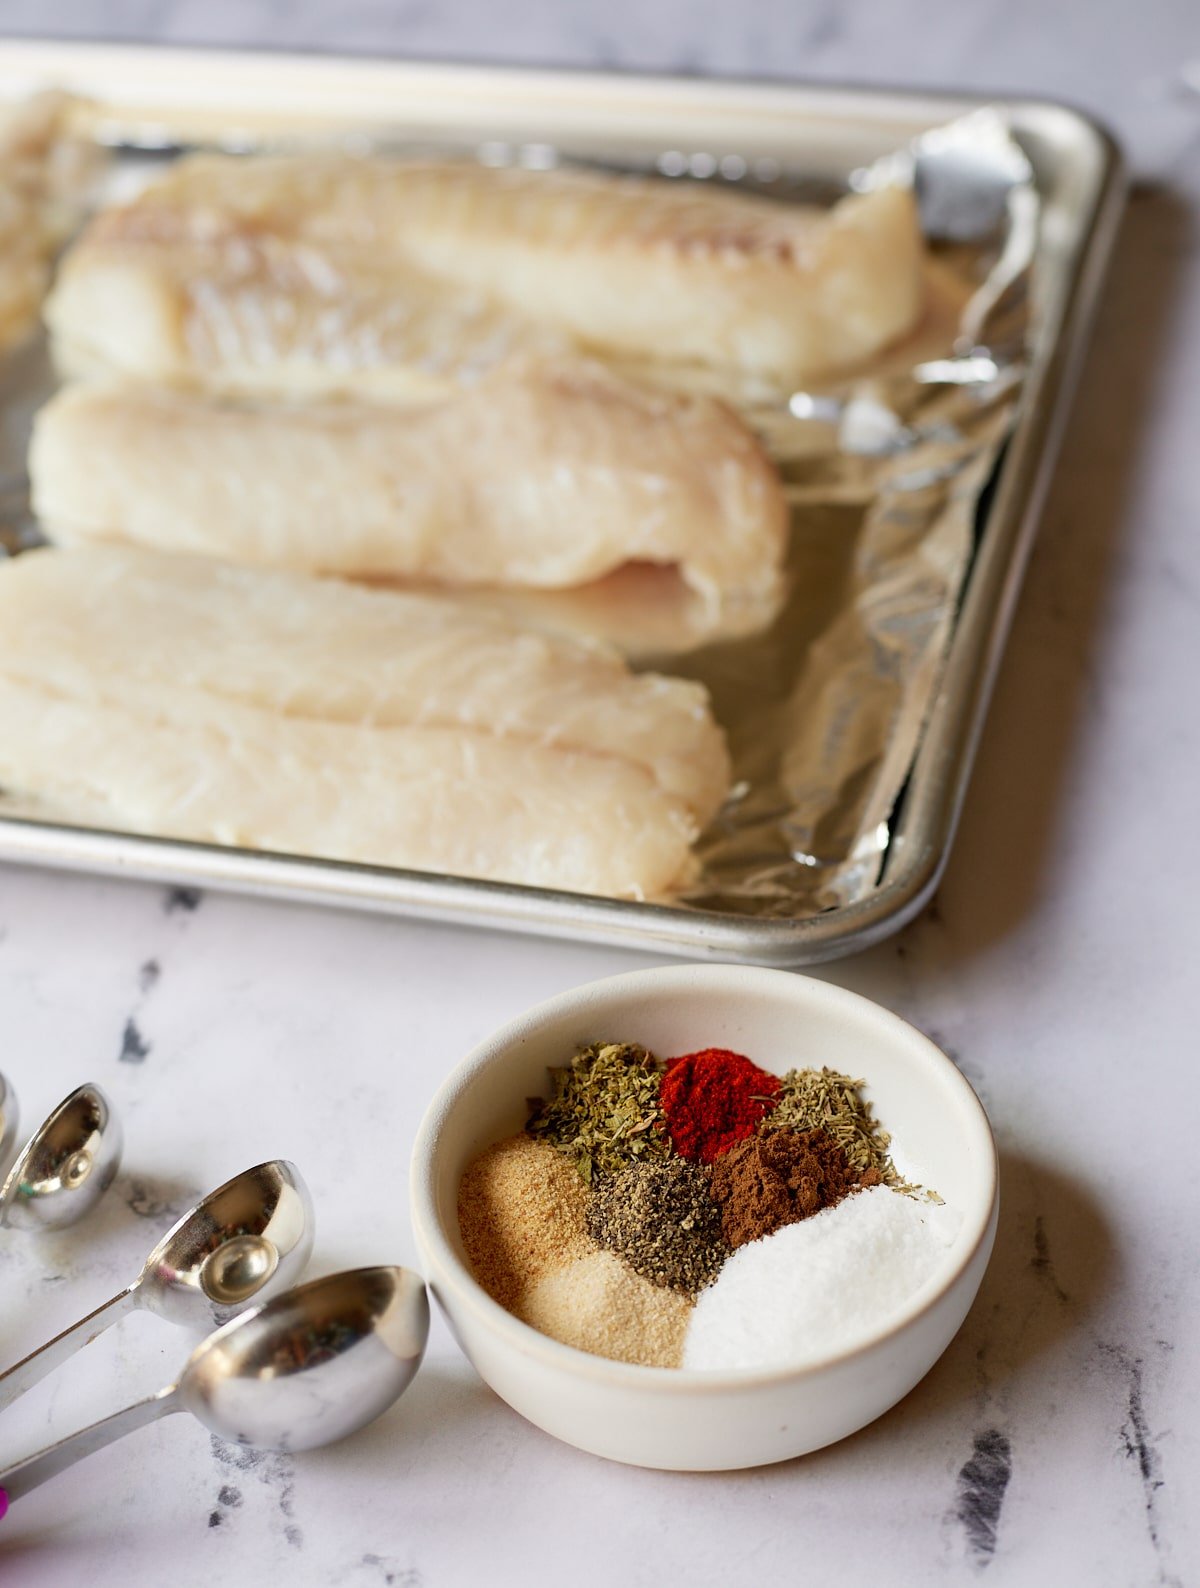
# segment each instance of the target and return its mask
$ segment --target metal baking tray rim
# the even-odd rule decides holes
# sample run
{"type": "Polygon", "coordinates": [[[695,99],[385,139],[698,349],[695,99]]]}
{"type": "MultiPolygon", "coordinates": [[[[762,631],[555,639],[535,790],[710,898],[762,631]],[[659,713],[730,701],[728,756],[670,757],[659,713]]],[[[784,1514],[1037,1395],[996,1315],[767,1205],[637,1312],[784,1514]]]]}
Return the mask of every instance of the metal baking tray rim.
{"type": "Polygon", "coordinates": [[[526,89],[570,85],[573,97],[586,90],[622,101],[647,93],[712,114],[719,104],[752,113],[765,108],[800,125],[824,100],[849,118],[944,119],[985,104],[1001,106],[1017,123],[1051,117],[1091,143],[1095,172],[1085,223],[1076,234],[1047,354],[1034,358],[1012,436],[998,464],[986,524],[966,583],[943,666],[876,889],[854,903],[802,918],[756,918],[350,863],[242,850],[8,817],[0,819],[0,860],[226,889],[262,896],[608,943],[655,952],[790,966],[818,963],[866,948],[905,924],[929,902],[945,867],[998,668],[1121,210],[1125,168],[1113,134],[1089,114],[1058,100],[754,80],[668,78],[650,75],[471,66],[307,54],[0,40],[0,87],[19,77],[26,92],[42,81],[85,93],[108,68],[152,85],[172,66],[243,72],[271,66],[273,75],[300,69],[329,83],[348,72],[357,83],[430,88],[429,77],[456,83],[465,97],[501,87],[514,96],[514,109],[527,117],[526,89]]]}

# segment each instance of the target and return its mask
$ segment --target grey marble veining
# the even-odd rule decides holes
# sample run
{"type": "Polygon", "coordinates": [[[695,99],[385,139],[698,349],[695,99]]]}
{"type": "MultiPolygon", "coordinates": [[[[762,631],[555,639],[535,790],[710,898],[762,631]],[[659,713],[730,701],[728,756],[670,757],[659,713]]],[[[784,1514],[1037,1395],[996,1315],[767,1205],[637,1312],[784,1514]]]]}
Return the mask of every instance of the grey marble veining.
{"type": "MultiPolygon", "coordinates": [[[[1090,106],[1121,131],[1142,181],[1132,198],[945,883],[933,908],[896,940],[823,974],[893,1006],[942,1042],[981,1093],[1001,1142],[1003,1202],[995,1259],[965,1328],[930,1376],[885,1419],[837,1447],[783,1467],[718,1478],[647,1474],[592,1461],[527,1427],[481,1386],[439,1324],[417,1385],[384,1421],[345,1447],[292,1460],[229,1450],[181,1418],[151,1429],[16,1508],[0,1527],[0,1582],[23,1588],[135,1588],[251,1581],[444,1588],[483,1583],[663,1584],[867,1579],[876,1584],[1186,1584],[1200,1580],[1200,1258],[1192,1143],[1200,1126],[1194,965],[1200,945],[1195,679],[1200,628],[1200,257],[1200,103],[1180,72],[1200,51],[1194,6],[867,3],[609,4],[428,5],[219,3],[178,0],[39,6],[16,0],[0,12],[5,31],[65,33],[977,87],[1029,88],[1090,106]]],[[[413,1258],[406,1208],[406,1160],[422,1106],[449,1064],[497,1023],[546,994],[640,961],[632,955],[9,869],[0,873],[0,1062],[21,1088],[27,1122],[85,1076],[109,1088],[127,1121],[127,1168],[95,1225],[37,1247],[0,1234],[0,1358],[9,1359],[110,1292],[189,1199],[253,1160],[280,1153],[300,1163],[317,1199],[319,1266],[413,1258]],[[385,1210],[367,1226],[355,1215],[359,1195],[385,1210]],[[366,1167],[348,1175],[353,1140],[366,1167]]],[[[15,1453],[170,1376],[187,1346],[166,1324],[135,1317],[5,1415],[0,1450],[15,1453]]]]}

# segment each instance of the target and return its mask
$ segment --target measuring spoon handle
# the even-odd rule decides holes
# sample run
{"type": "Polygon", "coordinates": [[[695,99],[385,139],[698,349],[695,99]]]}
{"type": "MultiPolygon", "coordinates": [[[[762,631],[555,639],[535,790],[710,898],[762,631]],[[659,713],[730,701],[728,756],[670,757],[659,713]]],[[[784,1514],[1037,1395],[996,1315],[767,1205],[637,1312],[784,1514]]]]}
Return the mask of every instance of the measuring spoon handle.
{"type": "Polygon", "coordinates": [[[133,1431],[180,1409],[177,1397],[178,1385],[170,1385],[150,1398],[138,1402],[62,1439],[26,1460],[0,1471],[0,1518],[4,1514],[9,1504],[77,1462],[93,1454],[133,1431]]]}
{"type": "Polygon", "coordinates": [[[78,1350],[96,1338],[105,1330],[136,1307],[136,1284],[130,1286],[76,1323],[0,1374],[0,1410],[6,1407],[66,1360],[78,1350]]]}

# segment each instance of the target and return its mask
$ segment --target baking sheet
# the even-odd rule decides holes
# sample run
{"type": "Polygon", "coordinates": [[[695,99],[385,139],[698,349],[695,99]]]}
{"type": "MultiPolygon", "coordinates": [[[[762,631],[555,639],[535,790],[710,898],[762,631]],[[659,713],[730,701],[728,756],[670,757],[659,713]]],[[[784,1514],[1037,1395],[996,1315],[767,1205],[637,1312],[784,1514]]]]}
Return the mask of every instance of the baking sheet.
{"type": "MultiPolygon", "coordinates": [[[[1078,286],[1086,237],[1098,224],[1114,182],[1112,153],[1078,117],[1042,108],[1062,139],[1073,132],[1077,188],[1083,147],[1092,142],[1092,192],[1075,194],[1073,275],[1049,256],[1035,216],[1055,196],[1033,148],[1029,167],[1010,137],[1029,148],[1031,110],[1003,106],[979,115],[946,103],[900,138],[894,97],[878,96],[893,132],[861,115],[856,137],[820,113],[821,92],[724,88],[740,107],[740,126],[713,115],[704,148],[688,152],[665,141],[661,126],[637,148],[633,121],[564,134],[543,105],[537,142],[485,143],[482,157],[497,160],[567,152],[619,164],[742,181],[788,194],[869,182],[881,155],[916,144],[922,211],[938,234],[951,311],[887,366],[820,392],[740,394],[783,454],[798,521],[792,593],[786,612],[766,635],[664,660],[664,667],[704,679],[733,741],[739,783],[735,799],[703,845],[704,881],[681,906],[624,904],[326,863],[236,854],[218,862],[207,846],[109,839],[33,823],[6,822],[0,841],[8,852],[60,863],[84,863],[292,892],[387,908],[464,916],[547,930],[792,962],[846,950],[915,906],[932,881],[928,854],[904,877],[895,864],[923,823],[949,833],[954,791],[920,800],[920,761],[935,729],[938,704],[953,693],[963,578],[975,553],[997,539],[998,479],[982,522],[975,511],[1003,440],[1035,407],[1028,392],[1061,352],[1062,293],[1078,286]],[[811,124],[771,145],[781,96],[811,124]],[[1024,289],[1032,262],[1036,313],[1024,289]],[[909,798],[896,818],[897,797],[907,782],[909,798]]],[[[198,108],[152,124],[114,103],[108,125],[114,143],[231,136],[198,108]]],[[[6,382],[5,439],[17,436],[40,374],[32,351],[6,382]]],[[[476,126],[501,126],[512,110],[494,96],[508,74],[461,73],[480,87],[476,126]]],[[[235,129],[233,141],[243,147],[286,135],[281,115],[269,130],[235,129]]],[[[5,514],[18,540],[27,533],[10,490],[5,514]]],[[[107,88],[119,77],[93,58],[87,66],[107,88]]],[[[61,53],[45,64],[72,87],[61,53]]],[[[965,774],[965,755],[948,769],[957,788],[965,774]]],[[[976,639],[1001,617],[994,600],[976,639]]],[[[403,143],[394,111],[385,141],[403,143]]],[[[562,80],[547,73],[539,79],[544,95],[562,80]]],[[[332,85],[347,63],[326,62],[332,85]]],[[[311,135],[331,135],[317,114],[311,135]]],[[[669,98],[687,85],[655,85],[669,98]]]]}

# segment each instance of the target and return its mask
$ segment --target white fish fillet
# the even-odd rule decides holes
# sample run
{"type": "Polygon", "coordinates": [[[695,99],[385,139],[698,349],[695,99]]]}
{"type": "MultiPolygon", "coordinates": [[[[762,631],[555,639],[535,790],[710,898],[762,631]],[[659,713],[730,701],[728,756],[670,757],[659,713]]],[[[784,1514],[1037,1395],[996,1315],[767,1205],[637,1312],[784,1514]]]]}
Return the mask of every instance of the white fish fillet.
{"type": "Polygon", "coordinates": [[[187,692],[127,687],[120,702],[79,701],[0,673],[0,784],[21,790],[35,787],[62,814],[78,793],[91,823],[102,816],[115,828],[264,850],[417,869],[594,894],[639,897],[660,895],[687,877],[693,830],[682,807],[665,799],[647,775],[627,761],[530,746],[484,733],[425,727],[367,729],[284,717],[187,692]]]}
{"type": "Polygon", "coordinates": [[[406,409],[359,403],[233,409],[181,391],[117,385],[66,388],[39,415],[29,458],[35,510],[52,538],[62,543],[126,541],[256,563],[359,578],[404,578],[454,584],[562,589],[595,580],[633,561],[674,567],[713,613],[742,604],[760,607],[778,592],[787,531],[786,505],[776,472],[748,430],[732,412],[714,400],[645,392],[594,366],[573,364],[505,369],[444,403],[406,409]]]}
{"type": "Polygon", "coordinates": [[[332,583],[129,549],[31,552],[0,568],[0,785],[19,799],[39,799],[61,817],[158,834],[622,896],[656,896],[685,881],[693,868],[690,844],[728,789],[728,757],[701,686],[652,675],[633,676],[605,649],[515,630],[503,620],[460,611],[451,600],[365,591],[332,583]]]}
{"type": "MultiPolygon", "coordinates": [[[[551,332],[606,355],[729,368],[789,385],[859,362],[907,332],[920,313],[922,248],[913,194],[898,186],[850,196],[828,211],[780,203],[718,187],[554,170],[494,169],[466,162],[407,162],[337,156],[234,159],[199,155],[181,162],[132,204],[101,216],[71,253],[48,311],[54,335],[69,360],[145,374],[222,378],[255,387],[271,364],[317,370],[334,362],[383,370],[429,358],[418,333],[409,347],[396,327],[429,312],[432,279],[508,309],[511,319],[491,322],[494,337],[513,346],[551,332]],[[395,311],[385,308],[388,281],[394,282],[395,311]]],[[[472,365],[472,327],[466,318],[440,351],[443,367],[472,365]]]]}
{"type": "Polygon", "coordinates": [[[378,402],[443,397],[514,357],[559,355],[571,349],[567,339],[553,329],[524,320],[479,292],[461,291],[398,261],[385,269],[355,253],[301,244],[267,234],[150,246],[95,230],[65,257],[46,311],[56,365],[66,377],[89,379],[114,373],[241,396],[317,397],[349,393],[378,402]]]}
{"type": "Polygon", "coordinates": [[[63,94],[46,92],[5,113],[0,123],[0,351],[14,344],[36,327],[55,254],[82,217],[83,203],[103,159],[98,147],[72,130],[71,121],[77,102],[63,94]]]}
{"type": "MultiPolygon", "coordinates": [[[[640,659],[660,665],[666,657],[685,655],[703,646],[761,633],[779,615],[780,593],[777,589],[764,590],[762,601],[745,600],[714,613],[686,587],[675,570],[632,562],[601,579],[564,590],[505,587],[455,587],[456,603],[502,614],[516,625],[610,645],[630,662],[640,659]]],[[[387,583],[383,588],[425,589],[444,595],[444,587],[387,583]]]]}
{"type": "Polygon", "coordinates": [[[702,826],[713,816],[727,792],[730,764],[703,685],[650,673],[634,675],[610,649],[528,630],[498,615],[466,610],[449,597],[369,590],[285,573],[253,570],[208,560],[116,547],[26,553],[0,571],[1,667],[72,690],[110,692],[106,671],[146,684],[172,684],[291,716],[371,726],[457,725],[533,743],[617,756],[643,765],[663,790],[684,801],[702,826]]]}

